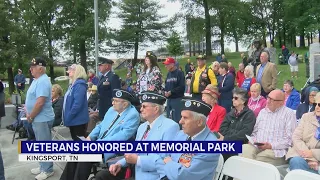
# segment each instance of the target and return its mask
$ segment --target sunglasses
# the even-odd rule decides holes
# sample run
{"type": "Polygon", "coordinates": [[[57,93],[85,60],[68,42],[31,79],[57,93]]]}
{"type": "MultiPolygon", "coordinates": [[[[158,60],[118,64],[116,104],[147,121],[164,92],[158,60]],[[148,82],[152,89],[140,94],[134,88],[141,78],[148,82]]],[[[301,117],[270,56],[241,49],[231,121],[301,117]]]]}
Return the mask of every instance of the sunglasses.
{"type": "Polygon", "coordinates": [[[233,98],[234,100],[238,100],[240,98],[235,96],[233,98]]]}
{"type": "Polygon", "coordinates": [[[320,103],[314,103],[314,106],[316,106],[320,107],[320,103]]]}

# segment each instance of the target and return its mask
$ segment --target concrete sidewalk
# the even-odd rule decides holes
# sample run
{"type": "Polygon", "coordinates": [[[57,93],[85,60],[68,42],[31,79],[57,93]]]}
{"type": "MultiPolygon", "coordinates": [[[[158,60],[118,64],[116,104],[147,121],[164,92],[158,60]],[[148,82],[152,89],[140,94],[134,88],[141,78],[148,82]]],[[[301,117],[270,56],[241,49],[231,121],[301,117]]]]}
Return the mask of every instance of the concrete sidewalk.
{"type": "MultiPolygon", "coordinates": [[[[12,139],[14,132],[6,129],[5,130],[3,125],[1,130],[0,128],[0,142],[2,155],[4,163],[5,175],[6,180],[31,180],[35,179],[35,175],[31,174],[30,169],[38,167],[38,163],[36,162],[19,162],[18,159],[18,151],[17,146],[18,140],[15,140],[13,144],[11,144],[12,139]]],[[[64,169],[64,164],[59,163],[54,163],[54,170],[55,174],[51,177],[47,179],[50,180],[59,180],[60,177],[62,173],[63,167],[64,169]]],[[[16,137],[18,137],[18,133],[16,133],[16,137]]]]}

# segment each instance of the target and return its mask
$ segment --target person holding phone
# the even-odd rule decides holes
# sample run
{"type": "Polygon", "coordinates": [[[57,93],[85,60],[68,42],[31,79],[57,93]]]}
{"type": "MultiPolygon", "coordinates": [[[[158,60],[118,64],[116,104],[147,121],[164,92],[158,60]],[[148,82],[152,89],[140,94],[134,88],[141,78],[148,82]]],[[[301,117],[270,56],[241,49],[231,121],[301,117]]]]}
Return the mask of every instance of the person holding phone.
{"type": "Polygon", "coordinates": [[[284,105],[285,97],[284,93],[280,90],[272,90],[267,97],[267,103],[266,108],[262,109],[259,114],[253,131],[250,138],[254,141],[255,146],[251,144],[244,144],[243,149],[242,156],[251,159],[253,159],[271,164],[277,166],[281,165],[286,164],[285,157],[288,149],[292,144],[292,134],[297,124],[295,114],[293,110],[289,108],[284,105]]]}

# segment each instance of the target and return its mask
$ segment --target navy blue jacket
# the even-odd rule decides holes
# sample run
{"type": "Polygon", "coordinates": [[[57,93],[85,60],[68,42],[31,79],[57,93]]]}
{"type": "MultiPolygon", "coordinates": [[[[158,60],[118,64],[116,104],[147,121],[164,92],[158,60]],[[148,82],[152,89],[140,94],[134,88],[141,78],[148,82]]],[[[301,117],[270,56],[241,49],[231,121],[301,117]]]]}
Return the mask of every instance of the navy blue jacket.
{"type": "Polygon", "coordinates": [[[181,70],[177,69],[171,72],[168,72],[165,83],[165,91],[171,91],[171,96],[167,98],[173,99],[178,98],[185,96],[184,95],[185,85],[185,81],[184,74],[181,70]]]}
{"type": "Polygon", "coordinates": [[[306,97],[304,102],[298,106],[296,113],[296,119],[301,119],[302,115],[308,112],[311,112],[315,110],[315,105],[311,105],[310,107],[309,97],[310,91],[309,93],[311,86],[310,86],[306,88],[304,92],[305,92],[305,97],[306,97]]]}
{"type": "Polygon", "coordinates": [[[106,76],[101,75],[98,85],[99,103],[98,101],[99,117],[102,119],[104,119],[104,117],[107,111],[112,105],[112,93],[113,89],[120,89],[121,87],[121,82],[118,75],[111,71],[109,71],[106,76]]]}
{"type": "Polygon", "coordinates": [[[218,79],[218,86],[220,94],[219,100],[232,100],[233,94],[232,92],[234,88],[235,83],[234,82],[234,76],[230,73],[228,73],[224,76],[219,76],[218,79]]]}
{"type": "Polygon", "coordinates": [[[70,126],[74,126],[78,125],[87,124],[89,120],[89,115],[87,97],[87,89],[88,87],[86,83],[86,80],[82,79],[77,79],[74,83],[70,89],[69,94],[68,94],[64,97],[65,99],[65,103],[63,109],[64,109],[63,113],[63,117],[64,125],[68,127],[70,126]]]}
{"type": "Polygon", "coordinates": [[[26,79],[24,75],[22,74],[18,74],[14,77],[14,81],[17,85],[19,83],[23,83],[23,85],[26,81],[26,79]]]}

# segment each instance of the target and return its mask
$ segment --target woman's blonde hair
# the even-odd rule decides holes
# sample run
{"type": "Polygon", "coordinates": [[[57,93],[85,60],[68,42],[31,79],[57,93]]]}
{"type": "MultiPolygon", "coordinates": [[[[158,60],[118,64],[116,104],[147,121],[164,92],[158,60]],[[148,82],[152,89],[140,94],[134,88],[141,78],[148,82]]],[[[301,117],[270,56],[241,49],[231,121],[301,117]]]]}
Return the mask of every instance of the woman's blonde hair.
{"type": "Polygon", "coordinates": [[[261,92],[261,85],[259,83],[255,83],[251,85],[250,90],[255,89],[253,90],[257,90],[260,94],[261,92]]]}
{"type": "Polygon", "coordinates": [[[319,102],[320,100],[320,92],[318,92],[314,98],[315,102],[319,102]]]}
{"type": "Polygon", "coordinates": [[[212,100],[214,101],[215,100],[217,101],[220,95],[219,91],[217,87],[211,84],[208,84],[205,89],[206,90],[202,91],[202,94],[208,94],[210,95],[212,100]]]}
{"type": "Polygon", "coordinates": [[[75,82],[76,79],[83,79],[87,80],[87,74],[83,66],[75,64],[77,65],[75,65],[74,74],[71,80],[72,83],[75,82]]]}
{"type": "Polygon", "coordinates": [[[249,73],[249,78],[253,78],[254,77],[253,66],[249,65],[245,67],[245,70],[248,70],[250,74],[249,73]]]}
{"type": "Polygon", "coordinates": [[[63,91],[62,87],[58,84],[54,84],[53,86],[52,84],[52,90],[53,88],[55,92],[56,91],[59,96],[63,96],[63,91]]]}

